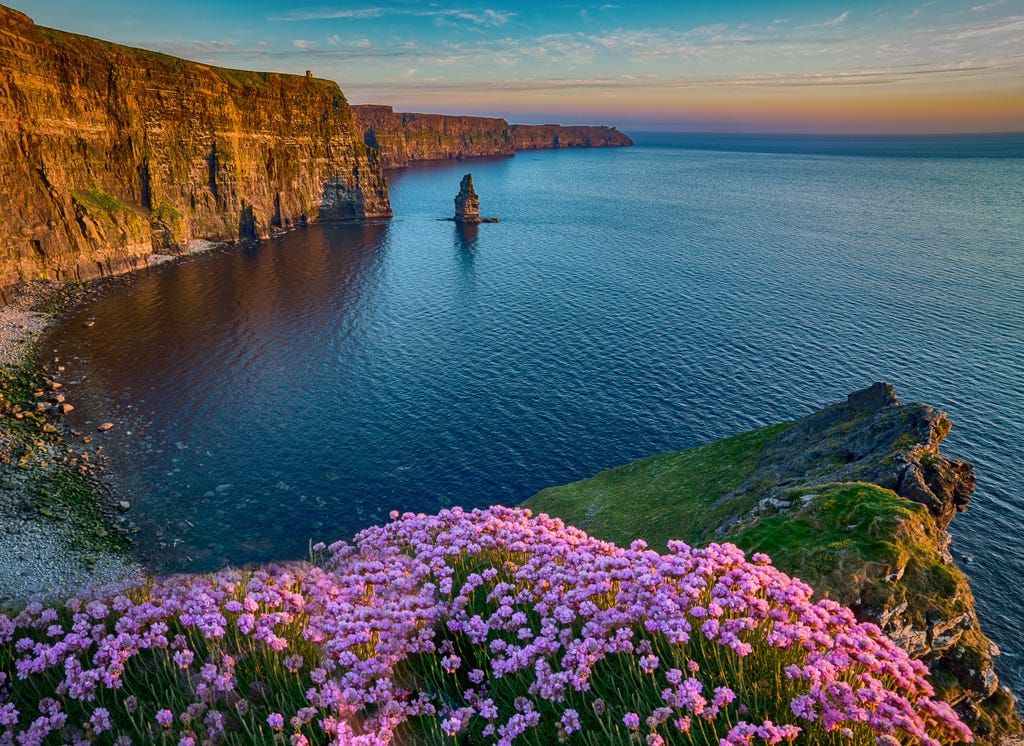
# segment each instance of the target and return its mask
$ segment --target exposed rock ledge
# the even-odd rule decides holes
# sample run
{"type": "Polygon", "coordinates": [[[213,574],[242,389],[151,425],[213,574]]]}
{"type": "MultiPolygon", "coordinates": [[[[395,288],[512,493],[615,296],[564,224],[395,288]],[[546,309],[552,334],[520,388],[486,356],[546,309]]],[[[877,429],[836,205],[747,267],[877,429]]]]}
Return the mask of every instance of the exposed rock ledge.
{"type": "Polygon", "coordinates": [[[808,582],[816,591],[851,607],[860,619],[878,624],[898,644],[929,667],[939,695],[954,706],[975,731],[979,744],[1024,745],[1024,726],[1016,712],[1013,695],[999,684],[992,661],[999,649],[982,633],[968,579],[953,563],[946,528],[957,513],[966,510],[975,482],[972,465],[940,454],[939,445],[951,428],[945,414],[923,404],[901,404],[888,384],[878,383],[795,423],[764,428],[693,449],[661,455],[609,470],[582,482],[543,491],[526,502],[526,507],[553,514],[598,536],[624,544],[636,537],[652,538],[654,546],[674,536],[694,544],[729,540],[749,551],[766,551],[779,568],[808,582]]]}

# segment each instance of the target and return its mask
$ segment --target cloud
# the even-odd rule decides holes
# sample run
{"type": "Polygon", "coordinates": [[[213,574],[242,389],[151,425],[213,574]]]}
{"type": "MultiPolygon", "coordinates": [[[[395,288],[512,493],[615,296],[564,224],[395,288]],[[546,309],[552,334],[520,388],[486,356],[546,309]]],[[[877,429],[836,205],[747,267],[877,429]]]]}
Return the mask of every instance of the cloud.
{"type": "Polygon", "coordinates": [[[319,46],[318,42],[300,39],[296,39],[292,41],[292,45],[297,49],[309,51],[316,50],[319,46]]]}
{"type": "Polygon", "coordinates": [[[385,14],[385,9],[378,7],[343,10],[327,9],[300,9],[282,15],[269,17],[269,21],[280,22],[289,22],[318,20],[379,18],[385,14]]]}
{"type": "Polygon", "coordinates": [[[469,22],[474,25],[488,27],[501,27],[517,14],[512,12],[492,9],[468,10],[453,8],[423,9],[398,7],[394,8],[368,7],[370,8],[340,10],[327,8],[300,9],[276,16],[272,16],[269,20],[277,22],[295,22],[319,20],[358,19],[371,19],[389,16],[405,16],[434,18],[439,21],[452,20],[469,22]]]}
{"type": "Polygon", "coordinates": [[[1006,0],[994,0],[993,2],[972,6],[971,10],[975,12],[982,12],[994,9],[1005,4],[1006,0]]]}
{"type": "Polygon", "coordinates": [[[838,16],[830,20],[823,23],[822,25],[832,27],[840,25],[846,21],[849,15],[849,11],[845,11],[838,16]]]}

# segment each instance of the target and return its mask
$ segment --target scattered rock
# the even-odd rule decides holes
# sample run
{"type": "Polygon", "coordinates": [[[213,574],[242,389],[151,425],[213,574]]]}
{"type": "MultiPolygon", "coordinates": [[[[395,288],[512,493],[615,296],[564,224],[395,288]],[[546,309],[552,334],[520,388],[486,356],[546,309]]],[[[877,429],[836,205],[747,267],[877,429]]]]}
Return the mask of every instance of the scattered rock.
{"type": "Polygon", "coordinates": [[[91,327],[96,323],[92,320],[88,320],[84,322],[83,322],[82,326],[86,328],[90,328],[91,327]]]}
{"type": "Polygon", "coordinates": [[[64,414],[74,410],[74,406],[68,403],[61,403],[57,405],[56,409],[59,413],[64,414]]]}
{"type": "Polygon", "coordinates": [[[109,430],[113,428],[114,424],[110,422],[106,422],[97,426],[97,431],[104,432],[109,430]]]}

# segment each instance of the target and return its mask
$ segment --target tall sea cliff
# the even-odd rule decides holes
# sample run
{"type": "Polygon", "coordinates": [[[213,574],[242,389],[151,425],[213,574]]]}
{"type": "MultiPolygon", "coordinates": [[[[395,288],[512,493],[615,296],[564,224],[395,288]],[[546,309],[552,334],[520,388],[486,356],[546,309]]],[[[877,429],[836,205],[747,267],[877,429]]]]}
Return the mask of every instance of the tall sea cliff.
{"type": "Polygon", "coordinates": [[[587,125],[566,126],[555,124],[531,125],[511,124],[502,118],[395,112],[392,107],[383,105],[354,105],[354,111],[357,125],[367,145],[380,151],[383,165],[387,168],[403,168],[416,161],[433,160],[460,160],[466,158],[492,156],[509,156],[520,150],[630,146],[634,143],[627,135],[612,127],[587,125]]]}
{"type": "Polygon", "coordinates": [[[33,278],[84,279],[144,266],[153,254],[181,253],[193,239],[228,240],[266,235],[271,229],[318,219],[386,217],[392,214],[381,166],[356,129],[350,105],[336,83],[311,77],[222,69],[37,26],[27,16],[0,5],[0,204],[0,288],[33,278]]]}

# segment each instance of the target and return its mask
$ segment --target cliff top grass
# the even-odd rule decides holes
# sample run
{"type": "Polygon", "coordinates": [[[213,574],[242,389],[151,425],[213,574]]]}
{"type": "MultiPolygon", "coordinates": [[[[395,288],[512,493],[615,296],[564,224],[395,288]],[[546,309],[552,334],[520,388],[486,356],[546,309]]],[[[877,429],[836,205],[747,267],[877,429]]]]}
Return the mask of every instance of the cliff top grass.
{"type": "Polygon", "coordinates": [[[847,604],[857,603],[882,608],[909,583],[918,597],[909,615],[922,625],[929,616],[953,617],[964,612],[971,596],[964,574],[942,560],[940,534],[926,507],[873,484],[845,482],[795,488],[780,492],[751,478],[768,443],[793,425],[787,423],[761,428],[690,449],[661,454],[601,472],[593,477],[563,486],[549,488],[528,499],[522,506],[560,518],[598,537],[624,546],[639,538],[661,551],[674,539],[699,547],[714,541],[728,541],[749,552],[766,552],[781,569],[808,582],[821,594],[847,604]],[[895,586],[890,580],[905,577],[903,585],[895,586]]]}
{"type": "Polygon", "coordinates": [[[725,518],[738,510],[748,510],[756,504],[760,495],[752,494],[724,503],[719,499],[740,487],[754,471],[764,446],[794,423],[782,423],[761,428],[690,449],[661,454],[601,472],[593,477],[570,484],[546,489],[526,501],[523,507],[557,516],[599,538],[625,545],[637,538],[643,538],[653,548],[664,550],[669,540],[681,540],[693,544],[705,543],[714,538],[713,531],[725,518]]]}
{"type": "Polygon", "coordinates": [[[155,68],[179,74],[187,73],[190,69],[195,72],[208,71],[220,78],[230,85],[263,90],[278,80],[303,81],[321,93],[333,97],[345,98],[337,83],[327,79],[272,72],[250,71],[209,65],[151,50],[123,45],[87,36],[45,27],[37,26],[38,30],[45,39],[58,44],[75,53],[94,58],[99,55],[124,60],[135,60],[140,68],[155,68]]]}

